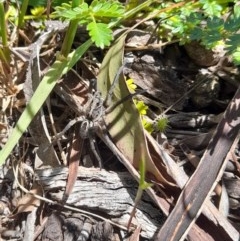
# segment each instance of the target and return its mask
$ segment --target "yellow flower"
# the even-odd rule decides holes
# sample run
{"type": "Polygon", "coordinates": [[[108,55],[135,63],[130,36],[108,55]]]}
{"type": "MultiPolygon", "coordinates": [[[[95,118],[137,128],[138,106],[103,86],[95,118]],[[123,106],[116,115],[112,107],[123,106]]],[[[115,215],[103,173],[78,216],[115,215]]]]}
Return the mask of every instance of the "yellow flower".
{"type": "Polygon", "coordinates": [[[129,90],[130,93],[134,93],[137,87],[134,83],[133,79],[128,79],[127,81],[126,79],[127,86],[129,90]]]}
{"type": "Polygon", "coordinates": [[[34,7],[36,8],[31,9],[31,12],[33,16],[42,16],[45,12],[46,11],[44,7],[40,6],[38,7],[34,7]]]}
{"type": "Polygon", "coordinates": [[[134,102],[136,106],[136,107],[138,110],[140,115],[146,115],[147,114],[148,106],[147,107],[143,101],[134,100],[134,102]]]}

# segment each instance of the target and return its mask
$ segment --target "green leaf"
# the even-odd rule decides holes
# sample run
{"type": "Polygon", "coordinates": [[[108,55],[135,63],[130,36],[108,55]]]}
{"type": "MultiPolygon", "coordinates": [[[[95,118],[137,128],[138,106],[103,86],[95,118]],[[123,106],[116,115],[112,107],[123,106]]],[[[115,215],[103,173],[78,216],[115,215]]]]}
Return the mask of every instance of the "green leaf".
{"type": "Polygon", "coordinates": [[[94,17],[98,17],[103,18],[103,17],[114,18],[123,16],[124,11],[124,7],[117,1],[103,1],[95,0],[91,3],[90,8],[91,10],[94,16],[94,17]]]}
{"type": "MultiPolygon", "coordinates": [[[[139,169],[140,173],[139,188],[143,190],[144,190],[152,186],[154,184],[149,183],[145,181],[146,169],[146,160],[142,160],[144,159],[140,160],[140,165],[139,169]]],[[[136,202],[137,204],[137,201],[135,198],[136,202]]],[[[140,196],[141,198],[141,195],[140,196]]]]}
{"type": "Polygon", "coordinates": [[[231,16],[229,20],[224,23],[224,28],[225,30],[230,32],[231,33],[232,33],[239,30],[240,26],[240,19],[239,17],[231,16]]]}
{"type": "Polygon", "coordinates": [[[234,15],[236,18],[240,18],[240,5],[239,4],[235,4],[234,7],[234,15]]]}
{"type": "Polygon", "coordinates": [[[235,34],[235,35],[228,37],[230,38],[226,41],[227,49],[229,52],[233,52],[239,47],[240,43],[240,34],[235,34]]]}
{"type": "Polygon", "coordinates": [[[200,40],[202,37],[204,33],[204,31],[200,28],[197,27],[195,28],[191,31],[189,35],[191,40],[200,40]]]}
{"type": "Polygon", "coordinates": [[[84,2],[83,4],[79,5],[79,6],[72,9],[70,4],[63,4],[62,6],[58,7],[56,7],[56,11],[53,14],[53,15],[62,19],[73,20],[88,20],[85,18],[89,18],[89,11],[88,4],[84,2]]]}
{"type": "Polygon", "coordinates": [[[88,30],[90,35],[93,42],[95,42],[96,46],[102,48],[102,50],[105,46],[109,46],[111,41],[113,38],[112,30],[110,29],[109,28],[107,24],[101,23],[92,22],[87,25],[87,30],[88,30]]]}
{"type": "Polygon", "coordinates": [[[216,1],[212,0],[200,0],[199,2],[203,3],[203,9],[205,10],[205,14],[209,15],[210,16],[216,16],[221,17],[222,14],[221,14],[224,8],[224,4],[220,4],[216,1]]]}
{"type": "Polygon", "coordinates": [[[203,45],[209,49],[215,47],[218,43],[218,42],[222,40],[223,36],[222,38],[221,32],[220,34],[219,31],[215,30],[217,31],[206,31],[202,39],[202,41],[203,45]]]}
{"type": "Polygon", "coordinates": [[[176,27],[172,29],[172,33],[176,33],[180,34],[184,33],[185,29],[185,28],[184,24],[179,24],[178,27],[176,27]]]}
{"type": "Polygon", "coordinates": [[[186,22],[191,24],[195,26],[198,24],[202,23],[200,22],[204,20],[204,17],[202,13],[196,12],[191,13],[186,19],[186,22]]]}
{"type": "Polygon", "coordinates": [[[223,19],[219,18],[215,16],[211,18],[208,18],[207,23],[207,27],[210,29],[208,30],[216,29],[220,29],[222,28],[224,23],[223,19]]]}
{"type": "Polygon", "coordinates": [[[238,47],[233,53],[232,55],[233,61],[235,65],[240,65],[240,47],[238,47]]]}

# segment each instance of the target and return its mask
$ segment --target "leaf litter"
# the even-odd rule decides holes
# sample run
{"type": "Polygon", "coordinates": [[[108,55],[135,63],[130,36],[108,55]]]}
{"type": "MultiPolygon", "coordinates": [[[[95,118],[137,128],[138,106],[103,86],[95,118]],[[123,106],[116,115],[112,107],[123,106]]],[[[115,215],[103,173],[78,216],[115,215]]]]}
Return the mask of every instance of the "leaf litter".
{"type": "MultiPolygon", "coordinates": [[[[211,66],[204,69],[187,54],[184,48],[174,43],[162,48],[161,52],[157,49],[141,49],[149,39],[149,33],[142,31],[140,35],[146,41],[142,43],[139,36],[137,42],[130,45],[132,49],[128,50],[129,41],[127,34],[119,39],[106,53],[97,77],[97,89],[101,94],[103,99],[107,98],[109,90],[113,84],[113,92],[109,102],[105,103],[105,109],[130,95],[125,79],[132,78],[138,89],[145,92],[132,97],[143,101],[149,108],[147,112],[148,118],[154,122],[165,110],[171,107],[165,114],[169,121],[169,126],[162,134],[155,128],[151,136],[142,126],[142,117],[138,112],[131,97],[121,102],[110,113],[101,112],[101,120],[97,122],[94,116],[88,117],[90,122],[98,125],[91,130],[98,135],[95,142],[101,157],[103,169],[115,172],[122,172],[128,170],[135,180],[139,180],[139,169],[141,160],[146,161],[146,181],[155,184],[146,191],[153,201],[152,206],[157,206],[166,216],[162,219],[164,224],[158,227],[156,233],[151,233],[157,237],[163,232],[167,234],[168,226],[181,227],[181,232],[185,233],[188,227],[182,228],[180,221],[173,225],[170,213],[172,209],[180,211],[178,198],[186,198],[186,208],[193,201],[197,203],[200,198],[191,199],[199,186],[208,184],[210,188],[207,193],[209,197],[206,202],[200,201],[197,210],[202,209],[202,213],[188,232],[188,238],[192,240],[237,240],[239,225],[239,197],[238,186],[239,172],[238,163],[239,145],[238,140],[228,151],[231,155],[217,157],[225,159],[224,168],[218,177],[220,192],[213,191],[214,184],[208,180],[208,173],[214,169],[214,165],[210,168],[201,159],[210,149],[209,143],[216,127],[223,119],[228,120],[227,112],[224,117],[222,116],[228,104],[233,97],[237,84],[238,73],[234,75],[234,66],[229,62],[227,67],[223,64],[219,67],[211,66]],[[191,164],[191,158],[195,158],[196,164],[199,160],[203,171],[191,164]],[[193,174],[199,175],[197,183],[192,184],[193,174]],[[185,191],[190,184],[191,191],[185,191]],[[117,72],[124,64],[123,71],[117,72]],[[125,37],[127,45],[124,53],[125,37]],[[120,75],[114,84],[116,75],[120,75]],[[222,207],[227,208],[224,212],[222,207]]],[[[83,148],[76,150],[76,157],[71,151],[74,147],[69,140],[81,142],[77,134],[73,135],[73,127],[68,129],[58,140],[54,140],[54,136],[63,130],[69,121],[83,114],[87,101],[92,98],[88,88],[91,88],[91,80],[96,77],[95,71],[98,63],[94,63],[86,57],[74,67],[77,72],[66,75],[49,98],[51,108],[43,107],[43,113],[50,136],[61,166],[64,166],[63,156],[68,160],[69,170],[69,179],[60,180],[70,186],[68,193],[69,199],[75,183],[78,178],[78,165],[99,167],[96,156],[87,142],[83,148]],[[69,168],[72,160],[75,164],[74,168],[69,168]],[[51,123],[51,115],[55,121],[51,123]],[[87,70],[81,66],[87,66],[87,70]]],[[[34,179],[28,172],[21,172],[17,178],[12,173],[12,169],[17,167],[7,161],[1,168],[1,200],[3,204],[3,216],[1,220],[1,230],[2,239],[12,239],[27,235],[26,227],[22,226],[21,221],[27,218],[21,212],[32,213],[35,201],[28,198],[29,194],[23,195],[16,183],[15,178],[21,179],[26,187],[31,190],[35,184],[34,179]],[[14,220],[10,216],[7,209],[12,213],[17,207],[21,206],[23,201],[27,208],[23,211],[19,210],[14,220]],[[21,230],[17,233],[7,232],[14,229],[21,230]]],[[[22,90],[23,79],[20,75],[13,85],[17,92],[11,92],[1,79],[2,107],[4,111],[1,115],[1,146],[2,146],[23,107],[25,100],[22,90]]],[[[26,132],[12,154],[10,159],[15,161],[24,162],[35,170],[49,168],[48,156],[41,157],[41,165],[37,165],[38,159],[36,155],[39,144],[33,141],[34,133],[26,132]]],[[[73,223],[69,224],[66,220],[75,215],[57,205],[49,205],[45,203],[41,216],[47,219],[46,223],[36,217],[34,221],[38,229],[34,230],[36,240],[41,240],[45,237],[51,238],[51,232],[39,232],[48,226],[50,221],[58,228],[68,224],[69,230],[74,227],[73,223]]],[[[98,224],[100,219],[85,218],[81,225],[82,229],[75,232],[80,234],[85,226],[89,233],[89,241],[93,223],[98,224]]],[[[130,240],[137,240],[141,235],[140,228],[144,229],[139,222],[134,227],[138,227],[130,240]]],[[[53,183],[49,191],[45,192],[43,196],[49,197],[49,192],[60,192],[61,188],[53,183]]],[[[98,213],[102,216],[114,220],[112,216],[99,207],[98,213]]],[[[240,108],[238,102],[231,107],[236,111],[240,108]]],[[[44,57],[41,57],[41,70],[44,69],[44,57]]],[[[223,134],[214,137],[217,144],[223,134]]],[[[97,212],[86,207],[77,206],[91,212],[97,212]]],[[[157,40],[153,39],[149,46],[156,44],[157,40]]],[[[44,186],[40,181],[39,185],[44,192],[44,186]]],[[[25,70],[19,62],[19,70],[25,70]]],[[[53,40],[58,45],[56,36],[53,40]]],[[[79,215],[75,221],[80,222],[79,215]]],[[[237,123],[238,117],[233,120],[237,123]]],[[[153,236],[147,238],[153,240],[153,236]]],[[[163,240],[169,240],[163,236],[163,240]]],[[[219,148],[224,147],[222,143],[219,148]]]]}

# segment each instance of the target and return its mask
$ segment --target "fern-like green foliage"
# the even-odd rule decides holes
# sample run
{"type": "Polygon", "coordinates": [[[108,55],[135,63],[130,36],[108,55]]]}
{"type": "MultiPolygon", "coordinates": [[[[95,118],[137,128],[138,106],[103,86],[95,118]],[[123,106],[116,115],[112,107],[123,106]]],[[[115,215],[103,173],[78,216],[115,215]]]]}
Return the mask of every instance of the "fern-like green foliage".
{"type": "MultiPolygon", "coordinates": [[[[160,34],[166,34],[166,39],[179,38],[181,44],[195,40],[201,42],[206,48],[211,49],[219,45],[223,45],[228,52],[233,57],[233,61],[238,65],[240,64],[240,55],[239,51],[240,45],[240,36],[239,32],[240,26],[240,8],[238,1],[226,0],[217,1],[211,0],[201,0],[193,3],[189,3],[178,9],[174,9],[171,11],[162,13],[161,17],[166,19],[161,25],[160,34]]],[[[168,6],[169,2],[165,3],[165,7],[168,6]]]]}
{"type": "Polygon", "coordinates": [[[96,19],[109,18],[111,18],[122,17],[122,16],[124,12],[124,7],[117,1],[96,1],[96,0],[92,2],[89,8],[96,19]]]}
{"type": "Polygon", "coordinates": [[[95,42],[96,46],[97,46],[103,49],[105,45],[106,46],[109,46],[111,41],[113,38],[112,31],[106,24],[102,23],[101,23],[92,22],[87,25],[87,30],[88,30],[92,40],[95,42]]]}
{"type": "Polygon", "coordinates": [[[70,4],[64,3],[60,6],[56,7],[55,10],[54,16],[63,20],[78,20],[79,24],[86,25],[92,40],[96,45],[97,47],[104,48],[105,46],[109,46],[113,37],[112,30],[110,29],[109,24],[112,23],[122,17],[125,11],[123,6],[120,2],[115,0],[113,1],[93,0],[90,5],[88,3],[84,2],[78,6],[73,9],[70,4]]]}

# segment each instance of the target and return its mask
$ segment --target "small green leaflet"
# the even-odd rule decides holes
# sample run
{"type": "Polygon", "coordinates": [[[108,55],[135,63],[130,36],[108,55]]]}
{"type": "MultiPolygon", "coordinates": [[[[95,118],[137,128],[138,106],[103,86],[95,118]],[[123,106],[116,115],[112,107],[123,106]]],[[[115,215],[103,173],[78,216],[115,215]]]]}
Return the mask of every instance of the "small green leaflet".
{"type": "Polygon", "coordinates": [[[238,4],[234,5],[234,15],[236,18],[240,18],[240,5],[236,5],[238,4]]]}
{"type": "Polygon", "coordinates": [[[209,16],[216,16],[220,17],[221,15],[221,11],[223,10],[224,6],[224,4],[220,4],[216,1],[208,0],[200,0],[200,3],[204,4],[203,5],[203,7],[202,7],[209,16]]]}
{"type": "Polygon", "coordinates": [[[73,20],[77,19],[80,20],[85,19],[83,18],[89,17],[89,11],[88,4],[86,3],[84,3],[80,5],[79,6],[72,9],[71,6],[72,5],[64,4],[60,7],[56,7],[56,12],[53,14],[56,16],[62,19],[73,20]]]}
{"type": "Polygon", "coordinates": [[[112,23],[113,19],[117,20],[116,19],[123,16],[125,10],[122,4],[117,1],[111,1],[93,0],[90,6],[85,2],[76,7],[72,9],[70,4],[63,4],[59,7],[56,7],[56,12],[53,14],[57,17],[61,17],[59,18],[73,21],[71,20],[77,20],[79,24],[86,25],[92,40],[96,45],[97,47],[104,48],[104,46],[109,46],[112,39],[113,39],[112,31],[108,26],[109,23],[112,23]]]}
{"type": "Polygon", "coordinates": [[[229,31],[231,33],[235,32],[233,31],[238,31],[240,27],[240,17],[233,16],[229,16],[231,17],[226,21],[225,20],[224,26],[224,30],[229,31]]]}
{"type": "Polygon", "coordinates": [[[119,2],[113,1],[99,1],[95,0],[91,3],[90,8],[91,12],[93,13],[94,17],[99,18],[97,17],[101,18],[105,17],[112,18],[121,17],[125,11],[123,5],[122,6],[119,2]]]}
{"type": "Polygon", "coordinates": [[[232,55],[234,63],[237,65],[240,65],[240,48],[238,47],[233,53],[232,55]]]}
{"type": "Polygon", "coordinates": [[[92,41],[94,41],[97,47],[104,48],[104,46],[109,46],[112,39],[113,39],[112,30],[108,28],[108,25],[103,23],[100,23],[92,22],[87,25],[87,30],[88,30],[91,37],[92,41]]]}
{"type": "Polygon", "coordinates": [[[203,38],[204,33],[202,29],[198,27],[196,27],[191,31],[190,32],[189,37],[190,35],[190,40],[198,40],[196,41],[201,40],[202,36],[203,38]]]}
{"type": "Polygon", "coordinates": [[[218,29],[219,31],[222,27],[224,23],[224,20],[218,17],[214,16],[215,17],[209,18],[207,20],[207,27],[211,30],[218,29]]]}
{"type": "Polygon", "coordinates": [[[236,51],[238,47],[239,49],[240,38],[240,34],[236,34],[231,36],[227,39],[226,43],[227,47],[227,49],[228,51],[234,53],[234,51],[236,51]]]}
{"type": "Polygon", "coordinates": [[[101,20],[104,18],[109,18],[109,20],[111,20],[110,18],[117,18],[123,16],[124,12],[124,8],[119,2],[115,1],[96,1],[96,0],[92,2],[90,6],[86,3],[84,2],[78,6],[72,9],[70,4],[62,4],[62,6],[60,6],[56,7],[56,12],[53,14],[63,19],[72,20],[78,19],[79,21],[83,21],[88,22],[85,20],[92,21],[92,18],[96,19],[101,20]]]}

